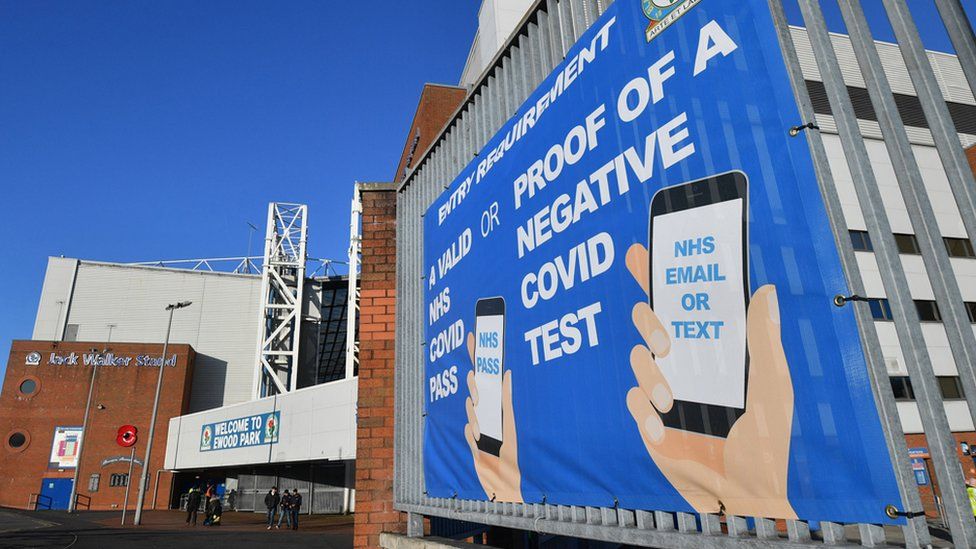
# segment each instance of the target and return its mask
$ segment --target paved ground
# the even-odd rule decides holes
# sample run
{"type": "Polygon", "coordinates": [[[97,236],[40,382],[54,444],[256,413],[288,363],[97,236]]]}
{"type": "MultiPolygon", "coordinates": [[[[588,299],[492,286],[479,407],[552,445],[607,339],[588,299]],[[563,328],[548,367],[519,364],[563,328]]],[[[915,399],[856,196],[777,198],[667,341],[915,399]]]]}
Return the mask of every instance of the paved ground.
{"type": "Polygon", "coordinates": [[[225,512],[221,527],[186,526],[182,513],[170,511],[150,511],[144,515],[143,525],[139,527],[130,526],[131,512],[127,517],[127,526],[119,527],[120,512],[83,512],[73,515],[56,511],[31,512],[15,510],[0,510],[0,548],[89,549],[137,548],[144,549],[183,547],[213,547],[219,549],[263,549],[296,548],[348,549],[352,544],[352,516],[318,516],[300,520],[301,530],[266,530],[262,514],[225,512]]]}

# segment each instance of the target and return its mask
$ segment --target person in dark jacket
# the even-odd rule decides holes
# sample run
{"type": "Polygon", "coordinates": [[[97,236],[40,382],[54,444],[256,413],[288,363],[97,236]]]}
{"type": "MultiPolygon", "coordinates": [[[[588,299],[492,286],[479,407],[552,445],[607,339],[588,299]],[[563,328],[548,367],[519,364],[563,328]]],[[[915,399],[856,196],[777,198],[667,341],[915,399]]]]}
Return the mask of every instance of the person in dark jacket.
{"type": "Polygon", "coordinates": [[[278,492],[277,487],[272,487],[263,499],[267,509],[267,529],[271,529],[274,524],[275,516],[281,502],[281,497],[278,492]]]}
{"type": "Polygon", "coordinates": [[[286,524],[286,528],[291,526],[291,516],[290,512],[291,500],[291,496],[287,490],[285,490],[282,495],[280,501],[280,514],[276,524],[276,528],[279,528],[283,519],[286,524]]]}
{"type": "Polygon", "coordinates": [[[297,530],[298,528],[298,517],[302,502],[302,496],[295,488],[292,492],[290,507],[292,529],[297,530]]]}
{"type": "Polygon", "coordinates": [[[191,524],[191,518],[193,527],[197,525],[197,516],[199,507],[201,502],[202,494],[200,490],[197,486],[192,486],[188,492],[186,508],[187,512],[186,524],[191,524]]]}
{"type": "Polygon", "coordinates": [[[204,525],[219,526],[222,513],[222,504],[219,497],[214,496],[209,500],[207,514],[207,521],[204,525]]]}

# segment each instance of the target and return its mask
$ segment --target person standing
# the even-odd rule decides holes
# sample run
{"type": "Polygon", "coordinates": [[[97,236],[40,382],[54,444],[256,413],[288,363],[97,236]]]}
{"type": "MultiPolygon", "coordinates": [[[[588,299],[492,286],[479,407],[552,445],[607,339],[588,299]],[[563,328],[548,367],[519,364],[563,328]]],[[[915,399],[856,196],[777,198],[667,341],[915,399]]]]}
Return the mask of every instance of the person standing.
{"type": "Polygon", "coordinates": [[[200,490],[197,486],[192,486],[188,493],[186,507],[187,513],[186,524],[191,524],[191,518],[193,527],[197,525],[197,516],[199,507],[201,502],[202,494],[200,490]]]}
{"type": "Polygon", "coordinates": [[[970,477],[966,482],[967,487],[966,490],[971,507],[971,510],[974,516],[974,519],[976,519],[976,478],[970,477]]]}
{"type": "Polygon", "coordinates": [[[291,519],[290,508],[292,499],[287,489],[285,490],[280,499],[280,513],[277,521],[276,528],[280,528],[282,520],[284,519],[286,524],[286,528],[291,525],[291,519]]]}
{"type": "Polygon", "coordinates": [[[281,497],[278,493],[277,487],[273,486],[266,495],[264,500],[267,510],[267,529],[270,530],[274,524],[275,516],[281,502],[281,497]]]}
{"type": "Polygon", "coordinates": [[[293,489],[292,493],[290,509],[291,513],[292,529],[297,531],[298,527],[298,517],[302,503],[302,497],[297,489],[293,489]]]}

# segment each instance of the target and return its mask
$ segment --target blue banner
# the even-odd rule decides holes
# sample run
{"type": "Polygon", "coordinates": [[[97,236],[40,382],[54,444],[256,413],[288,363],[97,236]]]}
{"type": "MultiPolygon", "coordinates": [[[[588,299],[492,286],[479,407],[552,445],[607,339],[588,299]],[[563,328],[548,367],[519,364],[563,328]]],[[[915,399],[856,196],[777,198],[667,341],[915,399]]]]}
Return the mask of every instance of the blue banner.
{"type": "Polygon", "coordinates": [[[424,464],[427,494],[436,497],[693,512],[890,524],[883,507],[900,502],[868,376],[852,308],[834,306],[833,296],[849,294],[815,177],[805,134],[788,135],[800,120],[766,1],[617,0],[433,204],[424,216],[426,366],[424,464]]]}
{"type": "Polygon", "coordinates": [[[280,411],[251,415],[203,425],[201,428],[200,451],[224,450],[277,443],[280,429],[280,411]]]}

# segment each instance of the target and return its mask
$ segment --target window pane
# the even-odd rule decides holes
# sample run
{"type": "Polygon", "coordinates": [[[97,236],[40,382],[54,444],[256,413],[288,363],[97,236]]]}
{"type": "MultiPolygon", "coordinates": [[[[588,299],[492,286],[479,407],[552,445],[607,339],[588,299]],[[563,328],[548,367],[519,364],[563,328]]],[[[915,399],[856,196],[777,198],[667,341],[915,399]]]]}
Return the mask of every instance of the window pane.
{"type": "Polygon", "coordinates": [[[948,253],[952,257],[972,258],[976,257],[972,244],[968,239],[962,238],[950,238],[946,237],[944,239],[948,253]]]}
{"type": "Polygon", "coordinates": [[[849,230],[853,248],[856,251],[873,251],[873,247],[869,236],[866,231],[849,230]]]}
{"type": "Polygon", "coordinates": [[[951,376],[937,376],[938,383],[944,399],[963,399],[963,393],[959,377],[951,376]]]}
{"type": "Polygon", "coordinates": [[[911,234],[894,234],[896,243],[900,253],[907,254],[919,254],[920,251],[916,237],[911,234]]]}
{"type": "Polygon", "coordinates": [[[30,395],[34,393],[36,389],[36,381],[29,379],[22,381],[19,387],[20,392],[25,395],[30,395]]]}
{"type": "Polygon", "coordinates": [[[890,379],[894,396],[896,400],[914,400],[914,393],[909,378],[904,376],[892,376],[890,379]]]}
{"type": "Polygon", "coordinates": [[[965,302],[964,305],[965,305],[968,316],[971,323],[976,323],[976,302],[965,302]]]}
{"type": "Polygon", "coordinates": [[[876,320],[892,320],[893,318],[891,313],[890,306],[887,299],[874,299],[868,302],[871,310],[873,318],[876,320]]]}
{"type": "Polygon", "coordinates": [[[925,300],[916,300],[915,303],[920,320],[930,322],[937,322],[941,321],[941,316],[937,305],[935,301],[925,300]]]}

